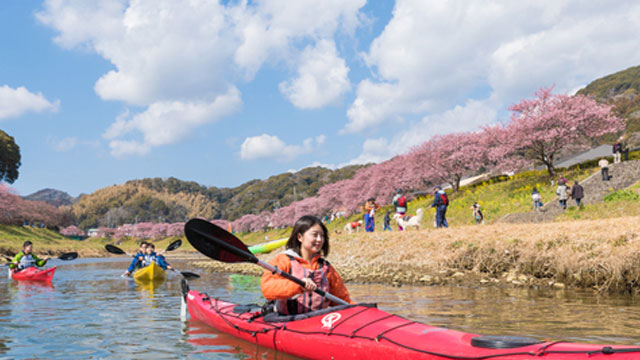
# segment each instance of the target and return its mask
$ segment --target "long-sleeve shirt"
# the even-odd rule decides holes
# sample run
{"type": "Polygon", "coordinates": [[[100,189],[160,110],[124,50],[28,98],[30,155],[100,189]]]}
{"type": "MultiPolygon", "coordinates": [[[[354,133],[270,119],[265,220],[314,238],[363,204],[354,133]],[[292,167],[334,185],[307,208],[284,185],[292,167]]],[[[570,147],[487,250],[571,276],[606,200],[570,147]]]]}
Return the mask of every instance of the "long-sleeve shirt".
{"type": "Polygon", "coordinates": [[[143,252],[138,252],[133,259],[127,271],[130,273],[131,273],[137,268],[142,267],[142,260],[139,258],[144,258],[145,254],[141,253],[143,252]]]}
{"type": "MultiPolygon", "coordinates": [[[[296,295],[301,294],[304,290],[301,286],[281,276],[266,270],[263,274],[261,280],[261,289],[264,295],[267,300],[282,300],[291,298],[296,295]]],[[[349,303],[353,303],[344,282],[336,270],[330,264],[329,272],[327,276],[329,283],[329,293],[349,303]]],[[[284,272],[291,272],[291,261],[287,255],[296,253],[292,251],[288,251],[279,255],[270,262],[271,265],[277,267],[284,272]]],[[[296,258],[300,263],[304,267],[311,270],[317,270],[319,266],[318,260],[321,256],[314,257],[311,264],[296,254],[296,258]]],[[[338,305],[332,303],[331,306],[338,305]]]]}
{"type": "MultiPolygon", "coordinates": [[[[13,259],[9,266],[12,270],[18,267],[23,257],[29,255],[25,255],[24,252],[20,251],[13,259]]],[[[35,263],[36,266],[41,267],[45,265],[47,261],[39,258],[35,255],[33,254],[29,254],[32,258],[35,263]]]]}

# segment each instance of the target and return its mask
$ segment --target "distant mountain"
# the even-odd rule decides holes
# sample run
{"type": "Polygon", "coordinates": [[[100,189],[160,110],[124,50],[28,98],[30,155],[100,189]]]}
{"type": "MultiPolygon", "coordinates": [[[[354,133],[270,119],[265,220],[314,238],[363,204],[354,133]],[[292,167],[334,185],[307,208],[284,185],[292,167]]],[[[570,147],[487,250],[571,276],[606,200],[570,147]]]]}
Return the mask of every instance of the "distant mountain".
{"type": "Polygon", "coordinates": [[[26,200],[41,201],[57,207],[66,205],[70,205],[74,202],[74,198],[67,193],[59,190],[51,189],[47,188],[36,192],[27,196],[22,197],[26,200]]]}
{"type": "Polygon", "coordinates": [[[299,200],[315,195],[323,185],[351,178],[362,165],[354,165],[335,170],[318,167],[306,168],[297,172],[274,175],[265,180],[253,180],[233,188],[206,187],[194,182],[183,181],[175,178],[150,178],[129,181],[124,184],[108,187],[87,195],[82,195],[70,208],[81,228],[85,229],[98,226],[108,226],[113,227],[124,223],[147,222],[179,222],[194,217],[203,217],[209,219],[219,219],[234,220],[248,213],[255,214],[291,204],[294,200],[299,200]]]}
{"type": "MultiPolygon", "coordinates": [[[[635,66],[593,81],[584,88],[577,92],[579,94],[592,96],[601,102],[613,105],[615,113],[626,121],[626,133],[630,135],[634,133],[640,132],[640,66],[635,66]]],[[[631,146],[636,146],[640,145],[634,143],[638,137],[636,133],[636,136],[632,136],[631,146]]]]}

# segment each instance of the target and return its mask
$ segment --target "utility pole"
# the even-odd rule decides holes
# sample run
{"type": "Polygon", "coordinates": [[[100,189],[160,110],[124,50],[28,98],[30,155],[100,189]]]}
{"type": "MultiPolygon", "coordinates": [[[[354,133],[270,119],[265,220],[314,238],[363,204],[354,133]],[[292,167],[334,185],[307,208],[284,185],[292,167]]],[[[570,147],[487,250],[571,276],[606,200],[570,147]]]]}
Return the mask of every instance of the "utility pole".
{"type": "Polygon", "coordinates": [[[294,202],[297,201],[297,197],[296,188],[294,184],[293,188],[293,192],[294,202]]]}

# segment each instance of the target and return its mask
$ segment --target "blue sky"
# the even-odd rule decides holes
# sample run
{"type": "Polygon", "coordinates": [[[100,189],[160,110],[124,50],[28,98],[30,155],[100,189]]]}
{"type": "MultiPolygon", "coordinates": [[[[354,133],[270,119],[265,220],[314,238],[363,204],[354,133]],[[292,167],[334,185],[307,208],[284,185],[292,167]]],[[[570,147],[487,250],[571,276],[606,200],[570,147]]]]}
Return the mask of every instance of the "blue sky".
{"type": "Polygon", "coordinates": [[[8,0],[0,4],[0,128],[14,137],[21,148],[23,166],[13,187],[23,196],[43,188],[58,188],[74,196],[133,179],[171,176],[211,186],[227,187],[316,164],[335,168],[349,164],[382,161],[423,142],[435,134],[471,130],[507,117],[506,107],[543,87],[554,85],[557,92],[572,93],[594,79],[639,64],[640,4],[631,0],[587,5],[579,1],[459,1],[419,0],[366,2],[362,0],[286,1],[177,1],[173,0],[105,1],[60,0],[54,1],[8,0]]]}

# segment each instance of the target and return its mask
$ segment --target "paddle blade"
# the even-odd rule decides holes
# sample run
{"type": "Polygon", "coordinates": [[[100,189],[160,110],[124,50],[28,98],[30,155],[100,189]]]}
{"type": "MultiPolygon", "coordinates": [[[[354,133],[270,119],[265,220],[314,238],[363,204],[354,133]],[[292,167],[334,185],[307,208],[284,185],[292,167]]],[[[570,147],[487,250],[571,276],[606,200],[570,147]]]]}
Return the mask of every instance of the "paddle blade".
{"type": "Polygon", "coordinates": [[[181,275],[186,279],[193,279],[200,278],[200,275],[196,274],[197,273],[187,272],[180,272],[181,275]]]}
{"type": "Polygon", "coordinates": [[[257,263],[258,259],[249,252],[245,244],[233,235],[221,228],[205,220],[199,219],[193,219],[185,224],[185,233],[188,240],[194,248],[203,254],[213,259],[227,263],[250,262],[257,263]]]}
{"type": "Polygon", "coordinates": [[[180,247],[182,243],[182,241],[181,240],[177,240],[173,242],[166,248],[165,252],[166,251],[172,251],[180,247]]]}
{"type": "Polygon", "coordinates": [[[61,260],[66,260],[64,261],[72,260],[76,259],[78,257],[78,253],[76,252],[69,252],[71,253],[66,253],[59,256],[58,258],[61,260]]]}
{"type": "Polygon", "coordinates": [[[126,254],[123,250],[116,246],[110,244],[106,244],[108,245],[105,245],[105,249],[109,252],[115,254],[121,255],[125,255],[126,254]]]}

